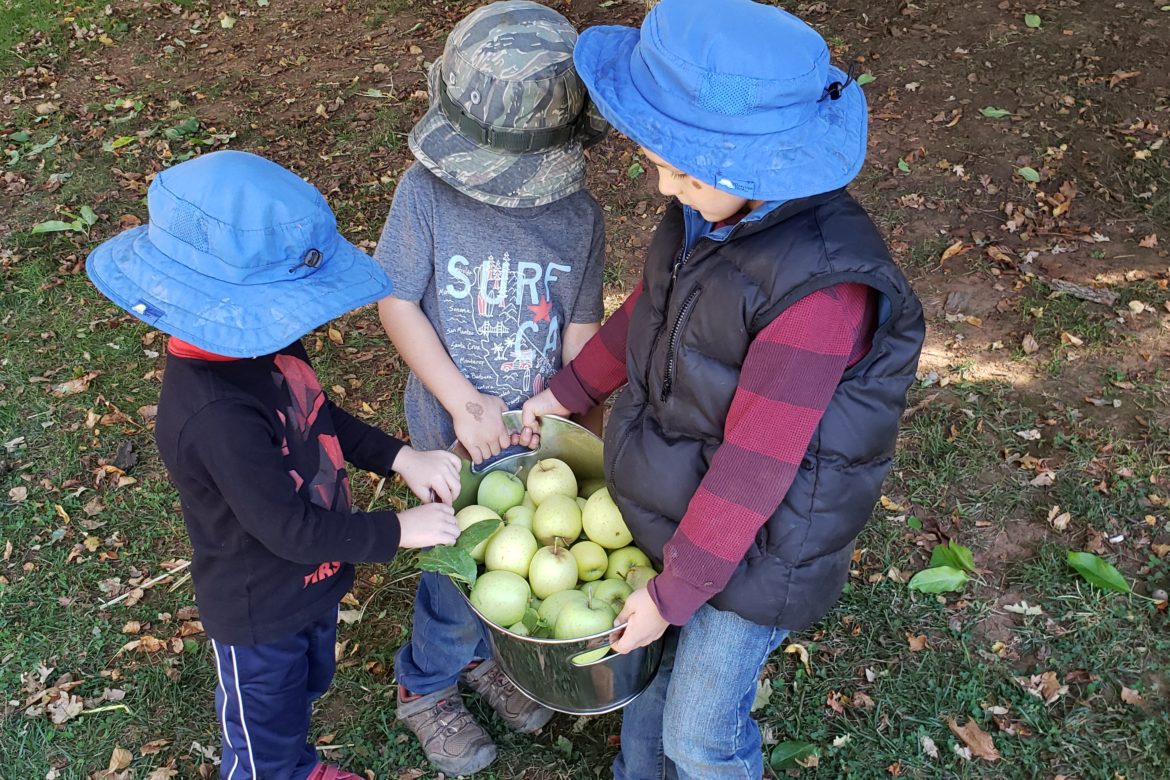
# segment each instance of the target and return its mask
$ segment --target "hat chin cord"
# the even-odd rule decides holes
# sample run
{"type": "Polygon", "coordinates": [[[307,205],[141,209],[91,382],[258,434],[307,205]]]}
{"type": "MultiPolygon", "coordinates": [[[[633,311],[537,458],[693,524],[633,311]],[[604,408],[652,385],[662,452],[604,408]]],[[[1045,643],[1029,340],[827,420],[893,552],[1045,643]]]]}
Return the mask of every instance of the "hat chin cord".
{"type": "Polygon", "coordinates": [[[846,88],[855,81],[855,72],[859,64],[855,61],[849,65],[847,72],[847,77],[844,83],[837,81],[830,83],[825,89],[823,95],[819,98],[817,102],[823,102],[825,99],[838,100],[846,88]]]}

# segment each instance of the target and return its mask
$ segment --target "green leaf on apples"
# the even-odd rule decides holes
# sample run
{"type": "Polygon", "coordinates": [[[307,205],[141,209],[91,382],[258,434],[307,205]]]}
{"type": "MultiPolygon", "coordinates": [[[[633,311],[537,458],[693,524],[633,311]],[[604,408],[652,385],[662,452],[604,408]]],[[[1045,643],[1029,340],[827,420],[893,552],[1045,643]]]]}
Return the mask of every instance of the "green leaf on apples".
{"type": "Polygon", "coordinates": [[[1067,562],[1085,579],[1092,584],[1100,588],[1117,592],[1126,593],[1131,592],[1131,587],[1122,574],[1112,565],[1098,556],[1088,552],[1068,551],[1067,556],[1067,562]]]}
{"type": "Polygon", "coordinates": [[[468,527],[461,532],[456,542],[455,547],[468,553],[481,543],[491,537],[502,525],[502,521],[495,519],[486,519],[477,522],[468,527]]]}
{"type": "Polygon", "coordinates": [[[474,586],[477,576],[477,567],[476,563],[467,550],[452,545],[442,545],[420,553],[417,564],[419,569],[446,575],[457,581],[465,582],[469,587],[474,586]]]}
{"type": "Polygon", "coordinates": [[[536,610],[529,607],[526,611],[521,621],[530,634],[534,634],[543,623],[536,610]]]}
{"type": "Polygon", "coordinates": [[[781,771],[801,768],[808,759],[818,756],[818,749],[814,744],[803,741],[788,741],[777,744],[772,750],[769,760],[769,764],[774,771],[781,771]]]}

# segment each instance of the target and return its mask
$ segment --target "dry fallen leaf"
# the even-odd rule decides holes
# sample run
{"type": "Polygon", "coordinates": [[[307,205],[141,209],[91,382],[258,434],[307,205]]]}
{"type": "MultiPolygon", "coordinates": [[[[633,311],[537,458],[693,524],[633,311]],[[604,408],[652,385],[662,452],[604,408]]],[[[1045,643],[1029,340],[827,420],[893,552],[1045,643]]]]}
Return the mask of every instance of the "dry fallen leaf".
{"type": "Polygon", "coordinates": [[[8,493],[9,498],[12,502],[17,503],[24,501],[27,497],[28,493],[28,488],[24,486],[17,486],[10,489],[8,493]]]}
{"type": "Polygon", "coordinates": [[[166,739],[155,739],[143,744],[139,749],[140,756],[145,756],[158,753],[164,747],[170,744],[172,740],[166,739]]]}
{"type": "Polygon", "coordinates": [[[999,760],[1000,756],[990,735],[982,730],[975,721],[969,720],[961,728],[953,718],[948,718],[948,727],[970,750],[972,754],[990,762],[999,760]]]}
{"type": "Polygon", "coordinates": [[[1069,691],[1068,686],[1061,683],[1055,672],[1049,671],[1041,674],[1028,677],[1015,677],[1015,681],[1025,690],[1048,704],[1052,704],[1069,691]]]}
{"type": "Polygon", "coordinates": [[[784,651],[787,654],[797,654],[807,674],[811,676],[810,658],[807,649],[801,644],[792,643],[787,645],[784,651]]]}
{"type": "Polygon", "coordinates": [[[1047,519],[1054,529],[1058,531],[1062,531],[1066,530],[1072,517],[1069,512],[1061,512],[1061,507],[1055,504],[1049,511],[1047,519]]]}
{"type": "Polygon", "coordinates": [[[1039,350],[1039,345],[1033,334],[1026,334],[1022,339],[1021,346],[1025,354],[1033,354],[1039,350]]]}
{"type": "Polygon", "coordinates": [[[1121,687],[1121,697],[1122,701],[1128,704],[1138,706],[1144,706],[1144,700],[1142,696],[1137,690],[1123,686],[1121,687]]]}
{"type": "Polygon", "coordinates": [[[128,768],[133,759],[131,752],[121,747],[115,747],[110,758],[107,771],[111,772],[119,771],[128,768]]]}
{"type": "Polygon", "coordinates": [[[911,633],[906,633],[905,637],[908,643],[909,648],[911,652],[917,652],[922,651],[928,648],[926,635],[922,634],[916,636],[911,633]]]}
{"type": "Polygon", "coordinates": [[[1158,237],[1156,233],[1151,233],[1140,240],[1138,245],[1144,248],[1156,248],[1158,245],[1158,237]]]}
{"type": "Polygon", "coordinates": [[[935,742],[928,736],[923,735],[921,738],[920,743],[924,753],[926,753],[929,757],[937,759],[939,756],[938,749],[935,742]]]}
{"type": "Polygon", "coordinates": [[[73,395],[86,391],[89,387],[91,381],[98,376],[101,372],[95,371],[78,378],[55,385],[51,388],[51,392],[55,396],[61,397],[73,395]]]}
{"type": "Polygon", "coordinates": [[[948,260],[965,252],[970,248],[960,240],[955,240],[942,254],[940,260],[940,264],[945,262],[948,260]]]}

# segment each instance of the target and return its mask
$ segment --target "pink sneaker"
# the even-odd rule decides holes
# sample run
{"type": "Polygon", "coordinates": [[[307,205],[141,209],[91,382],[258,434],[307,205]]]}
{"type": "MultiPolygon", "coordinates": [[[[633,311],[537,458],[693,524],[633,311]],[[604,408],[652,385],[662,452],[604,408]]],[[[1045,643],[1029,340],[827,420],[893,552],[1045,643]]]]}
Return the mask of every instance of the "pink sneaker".
{"type": "Polygon", "coordinates": [[[341,769],[335,766],[326,764],[322,762],[317,764],[315,768],[311,771],[306,780],[367,780],[367,778],[341,769]]]}

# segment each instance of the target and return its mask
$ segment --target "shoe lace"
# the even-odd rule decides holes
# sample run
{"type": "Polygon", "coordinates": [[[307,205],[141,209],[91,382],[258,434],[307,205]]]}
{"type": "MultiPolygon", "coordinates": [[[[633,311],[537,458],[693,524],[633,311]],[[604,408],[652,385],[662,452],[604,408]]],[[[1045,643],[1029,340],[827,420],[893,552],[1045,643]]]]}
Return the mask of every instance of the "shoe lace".
{"type": "Polygon", "coordinates": [[[457,705],[455,701],[448,699],[441,699],[435,706],[432,722],[438,726],[438,730],[448,736],[452,736],[460,732],[471,723],[470,713],[463,707],[457,705]]]}

